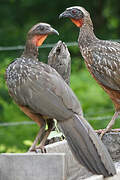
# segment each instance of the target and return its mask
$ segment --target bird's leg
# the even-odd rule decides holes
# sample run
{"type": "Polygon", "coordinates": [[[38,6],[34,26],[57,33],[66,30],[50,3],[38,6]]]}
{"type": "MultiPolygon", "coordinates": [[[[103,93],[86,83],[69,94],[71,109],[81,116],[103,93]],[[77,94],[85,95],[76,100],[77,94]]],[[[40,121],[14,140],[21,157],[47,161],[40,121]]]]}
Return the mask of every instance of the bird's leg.
{"type": "Polygon", "coordinates": [[[38,142],[39,141],[43,138],[42,137],[45,132],[45,124],[43,124],[40,128],[40,129],[31,147],[29,148],[28,152],[36,151],[36,146],[38,142]]]}
{"type": "Polygon", "coordinates": [[[118,111],[116,111],[113,116],[111,120],[107,126],[106,129],[103,129],[100,135],[100,138],[102,138],[105,133],[111,130],[112,127],[115,123],[116,118],[118,118],[120,112],[118,111]]]}
{"type": "Polygon", "coordinates": [[[29,117],[33,120],[39,125],[40,129],[31,147],[29,148],[28,152],[35,151],[36,151],[36,146],[38,142],[39,141],[40,141],[44,138],[45,128],[46,123],[44,117],[42,115],[34,113],[30,108],[23,106],[19,106],[22,111],[29,117]]]}
{"type": "Polygon", "coordinates": [[[45,143],[49,135],[53,128],[54,124],[54,123],[53,119],[49,119],[50,121],[48,123],[48,128],[45,132],[44,136],[42,140],[38,146],[36,146],[36,149],[41,149],[42,153],[46,153],[46,150],[44,146],[45,146],[45,143]]]}
{"type": "Polygon", "coordinates": [[[51,131],[50,129],[49,129],[45,131],[45,133],[44,137],[38,146],[36,146],[36,150],[41,149],[42,154],[43,153],[46,153],[46,150],[44,146],[45,146],[45,143],[51,131]]]}

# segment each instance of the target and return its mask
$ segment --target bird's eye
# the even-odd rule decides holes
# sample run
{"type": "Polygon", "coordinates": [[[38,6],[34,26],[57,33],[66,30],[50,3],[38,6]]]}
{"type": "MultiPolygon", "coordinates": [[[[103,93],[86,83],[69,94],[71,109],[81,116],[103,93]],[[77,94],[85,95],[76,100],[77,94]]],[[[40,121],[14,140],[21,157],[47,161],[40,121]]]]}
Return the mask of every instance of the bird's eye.
{"type": "Polygon", "coordinates": [[[43,26],[42,26],[40,26],[40,30],[42,30],[43,32],[44,28],[43,26]]]}
{"type": "Polygon", "coordinates": [[[72,13],[75,14],[76,14],[77,11],[76,10],[72,10],[72,13]]]}
{"type": "Polygon", "coordinates": [[[60,52],[61,50],[59,46],[56,50],[57,55],[61,53],[60,52]]]}

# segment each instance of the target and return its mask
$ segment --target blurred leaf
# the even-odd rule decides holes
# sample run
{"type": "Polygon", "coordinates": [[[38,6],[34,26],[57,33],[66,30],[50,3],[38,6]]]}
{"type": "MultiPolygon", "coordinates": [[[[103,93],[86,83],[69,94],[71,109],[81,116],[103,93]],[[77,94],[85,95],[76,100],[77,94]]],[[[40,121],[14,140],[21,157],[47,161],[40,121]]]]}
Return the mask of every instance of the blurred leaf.
{"type": "Polygon", "coordinates": [[[24,139],[23,144],[27,146],[30,146],[34,143],[30,140],[25,140],[24,139]]]}
{"type": "Polygon", "coordinates": [[[48,139],[51,139],[55,137],[61,137],[62,135],[62,133],[61,132],[53,131],[52,131],[48,137],[48,139]]]}

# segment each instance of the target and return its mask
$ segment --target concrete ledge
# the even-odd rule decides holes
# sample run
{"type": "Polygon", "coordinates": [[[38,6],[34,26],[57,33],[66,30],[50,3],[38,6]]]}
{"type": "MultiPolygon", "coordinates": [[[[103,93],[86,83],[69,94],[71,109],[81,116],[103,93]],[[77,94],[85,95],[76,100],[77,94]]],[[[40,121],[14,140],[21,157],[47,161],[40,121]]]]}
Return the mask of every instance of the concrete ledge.
{"type": "MultiPolygon", "coordinates": [[[[49,180],[79,180],[83,179],[90,180],[120,180],[120,162],[115,163],[115,164],[117,171],[117,175],[105,179],[102,175],[98,176],[99,175],[94,175],[90,172],[89,172],[75,160],[68,146],[66,141],[64,140],[65,141],[55,143],[53,144],[47,145],[46,148],[47,153],[45,154],[38,153],[38,154],[34,153],[16,154],[1,154],[0,157],[0,180],[49,180]]],[[[116,161],[120,159],[120,133],[109,133],[105,135],[103,139],[103,143],[105,144],[109,151],[113,159],[116,161]]]]}
{"type": "Polygon", "coordinates": [[[66,179],[65,160],[65,154],[26,154],[28,153],[22,154],[9,154],[5,153],[7,154],[2,154],[0,157],[0,180],[39,180],[37,179],[44,180],[64,180],[66,179]]]}
{"type": "Polygon", "coordinates": [[[104,180],[103,175],[94,175],[90,177],[85,179],[86,180],[103,180],[103,178],[104,180]]]}
{"type": "Polygon", "coordinates": [[[104,143],[108,150],[111,156],[114,161],[120,161],[120,132],[111,132],[107,133],[103,136],[102,141],[104,143]]]}

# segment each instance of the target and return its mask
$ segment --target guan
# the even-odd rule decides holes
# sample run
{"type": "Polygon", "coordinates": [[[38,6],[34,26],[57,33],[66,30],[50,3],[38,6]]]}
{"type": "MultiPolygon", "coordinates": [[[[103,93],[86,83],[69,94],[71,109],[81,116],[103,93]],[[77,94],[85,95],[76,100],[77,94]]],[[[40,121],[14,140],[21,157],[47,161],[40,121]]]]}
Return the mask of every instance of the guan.
{"type": "Polygon", "coordinates": [[[120,112],[120,43],[112,41],[105,40],[101,40],[96,37],[93,30],[93,25],[89,12],[86,11],[83,7],[75,6],[73,7],[68,8],[58,17],[63,18],[70,18],[73,23],[78,27],[80,28],[80,31],[78,41],[79,48],[89,72],[97,82],[105,91],[108,94],[112,101],[115,107],[115,112],[111,120],[107,126],[106,129],[97,132],[101,132],[101,138],[106,132],[110,131],[115,122],[116,118],[119,116],[120,112]]]}

